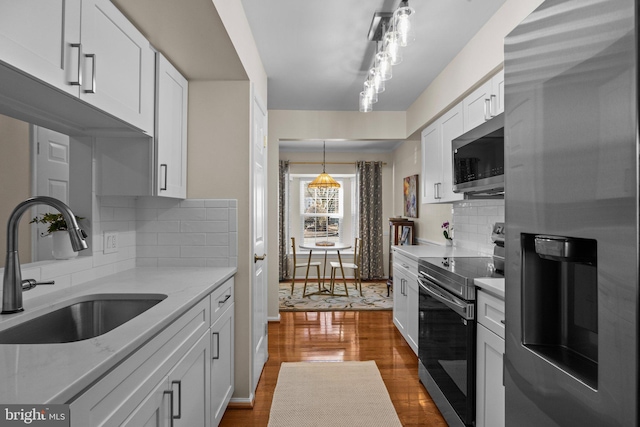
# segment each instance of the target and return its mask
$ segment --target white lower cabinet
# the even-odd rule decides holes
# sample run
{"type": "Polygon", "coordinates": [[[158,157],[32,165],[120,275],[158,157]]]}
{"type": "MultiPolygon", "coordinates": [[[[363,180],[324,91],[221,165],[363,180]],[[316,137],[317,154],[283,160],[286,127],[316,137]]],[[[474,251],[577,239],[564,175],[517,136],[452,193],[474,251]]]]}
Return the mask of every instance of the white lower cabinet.
{"type": "Polygon", "coordinates": [[[211,351],[210,361],[211,393],[211,425],[216,426],[220,423],[234,390],[234,279],[232,278],[211,295],[211,327],[210,331],[211,351]]]}
{"type": "Polygon", "coordinates": [[[418,350],[418,309],[419,297],[417,280],[418,270],[417,261],[414,260],[396,251],[394,255],[393,272],[393,322],[417,356],[418,350]]]}
{"type": "Polygon", "coordinates": [[[233,277],[177,319],[70,403],[71,427],[108,426],[205,427],[218,425],[233,392],[233,362],[234,354],[233,277]],[[212,316],[213,306],[220,306],[222,310],[212,316]]]}
{"type": "Polygon", "coordinates": [[[478,317],[477,334],[476,369],[476,427],[503,427],[505,423],[505,389],[503,383],[503,358],[505,349],[504,332],[504,325],[500,322],[504,320],[504,301],[482,291],[478,291],[477,296],[478,317]]]}
{"type": "Polygon", "coordinates": [[[200,339],[172,370],[168,377],[168,389],[170,416],[173,420],[173,425],[177,427],[205,427],[209,425],[210,363],[210,343],[208,334],[204,334],[200,339]]]}
{"type": "Polygon", "coordinates": [[[211,346],[212,350],[211,359],[211,426],[218,426],[234,391],[234,357],[233,341],[234,331],[234,305],[232,304],[220,318],[211,326],[211,346]]]}
{"type": "Polygon", "coordinates": [[[207,335],[203,335],[200,339],[175,367],[168,377],[164,378],[124,422],[121,426],[132,427],[143,427],[182,426],[207,426],[208,412],[207,398],[209,389],[208,374],[209,347],[207,335]]]}

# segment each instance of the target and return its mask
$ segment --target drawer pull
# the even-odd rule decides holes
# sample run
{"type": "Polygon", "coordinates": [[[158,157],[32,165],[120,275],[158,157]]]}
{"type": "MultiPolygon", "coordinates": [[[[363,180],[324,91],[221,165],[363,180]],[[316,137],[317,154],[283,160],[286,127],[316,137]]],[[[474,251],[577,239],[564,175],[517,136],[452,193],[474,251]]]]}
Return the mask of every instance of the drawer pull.
{"type": "Polygon", "coordinates": [[[223,305],[224,304],[230,299],[231,295],[231,294],[227,295],[226,295],[224,299],[219,301],[218,302],[219,305],[223,305]]]}

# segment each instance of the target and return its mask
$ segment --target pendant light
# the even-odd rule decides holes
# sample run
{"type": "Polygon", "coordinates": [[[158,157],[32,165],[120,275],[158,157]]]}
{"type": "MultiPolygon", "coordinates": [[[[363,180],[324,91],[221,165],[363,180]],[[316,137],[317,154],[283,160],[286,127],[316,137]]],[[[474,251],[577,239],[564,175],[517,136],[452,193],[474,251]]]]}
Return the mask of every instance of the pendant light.
{"type": "Polygon", "coordinates": [[[311,182],[308,186],[310,188],[339,188],[340,184],[333,179],[330,175],[325,172],[325,167],[326,145],[326,141],[323,141],[323,172],[311,182]]]}

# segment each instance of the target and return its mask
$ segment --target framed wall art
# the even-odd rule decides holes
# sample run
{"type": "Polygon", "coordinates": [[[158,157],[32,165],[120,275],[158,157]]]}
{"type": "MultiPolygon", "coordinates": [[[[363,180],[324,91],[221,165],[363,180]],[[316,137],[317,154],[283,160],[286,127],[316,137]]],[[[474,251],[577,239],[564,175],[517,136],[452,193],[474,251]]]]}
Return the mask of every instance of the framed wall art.
{"type": "Polygon", "coordinates": [[[418,218],[418,175],[412,175],[404,178],[403,188],[404,198],[404,216],[411,218],[418,218]]]}

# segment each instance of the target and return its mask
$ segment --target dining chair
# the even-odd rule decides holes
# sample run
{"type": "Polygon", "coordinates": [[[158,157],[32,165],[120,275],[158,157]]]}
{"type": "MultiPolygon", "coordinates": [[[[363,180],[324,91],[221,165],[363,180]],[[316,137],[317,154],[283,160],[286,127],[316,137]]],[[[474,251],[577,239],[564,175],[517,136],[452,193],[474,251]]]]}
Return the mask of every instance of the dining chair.
{"type": "Polygon", "coordinates": [[[293,261],[292,276],[291,291],[291,295],[293,295],[295,280],[296,270],[303,267],[306,269],[305,280],[303,291],[303,298],[312,295],[306,293],[309,269],[313,267],[317,268],[317,274],[319,290],[320,293],[321,289],[320,262],[299,263],[297,262],[295,237],[291,237],[292,251],[293,261]]]}
{"type": "Polygon", "coordinates": [[[345,294],[334,294],[334,288],[336,276],[336,271],[340,269],[344,279],[344,270],[347,269],[353,270],[355,282],[356,291],[359,291],[360,296],[363,296],[362,291],[361,269],[362,259],[362,240],[357,237],[356,236],[354,246],[354,255],[352,264],[343,262],[341,267],[340,262],[330,262],[331,269],[330,282],[331,295],[348,296],[348,290],[345,281],[345,294]]]}

